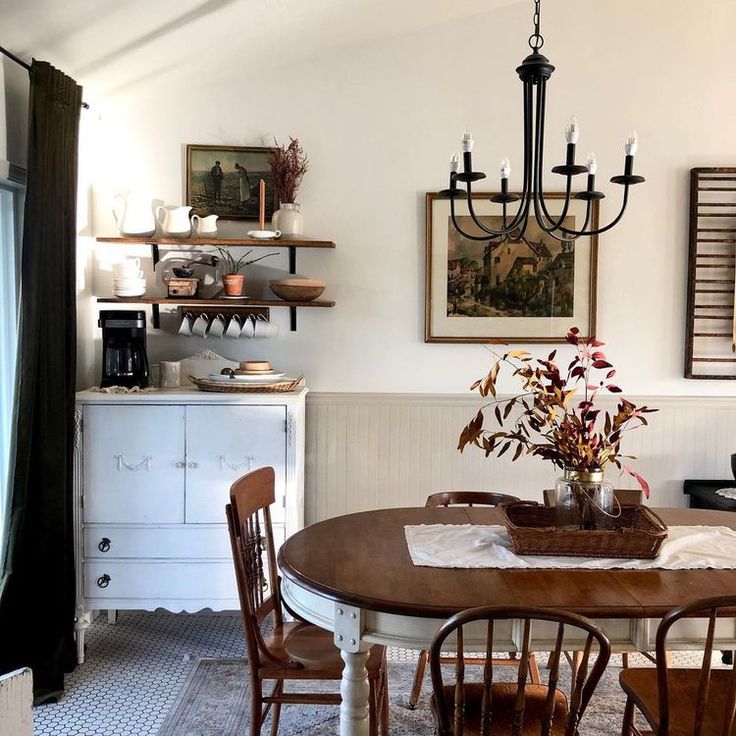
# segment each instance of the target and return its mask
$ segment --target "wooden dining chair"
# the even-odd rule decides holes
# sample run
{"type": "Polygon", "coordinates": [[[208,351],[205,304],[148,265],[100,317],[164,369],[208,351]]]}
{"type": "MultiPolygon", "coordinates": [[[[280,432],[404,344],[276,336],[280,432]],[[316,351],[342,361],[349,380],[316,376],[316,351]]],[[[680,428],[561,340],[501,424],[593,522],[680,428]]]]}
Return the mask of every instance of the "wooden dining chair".
{"type": "MultiPolygon", "coordinates": [[[[245,633],[251,704],[250,736],[259,736],[265,718],[272,706],[271,736],[277,736],[281,704],[338,705],[341,701],[340,692],[285,693],[284,684],[287,680],[340,681],[344,665],[339,650],[334,644],[332,633],[299,619],[292,622],[284,622],[280,592],[280,580],[277,572],[270,509],[275,500],[275,477],[273,468],[267,467],[248,473],[232,485],[226,511],[245,633]],[[272,692],[264,695],[264,681],[274,681],[272,692]],[[272,629],[268,630],[263,621],[271,615],[273,623],[272,629]]],[[[368,660],[370,735],[376,736],[380,730],[383,736],[388,735],[388,685],[385,647],[376,645],[371,648],[368,660]]]]}
{"type": "Polygon", "coordinates": [[[642,733],[635,726],[635,714],[639,711],[657,736],[728,736],[736,732],[736,665],[728,669],[711,669],[716,624],[719,619],[728,618],[732,620],[729,630],[732,635],[736,617],[736,596],[723,596],[698,600],[668,612],[659,625],[656,636],[656,668],[641,668],[621,670],[619,682],[627,697],[622,730],[623,736],[642,733]],[[708,618],[706,642],[701,668],[669,668],[666,657],[668,635],[674,624],[685,618],[708,618]]]}
{"type": "MultiPolygon", "coordinates": [[[[428,496],[425,503],[425,507],[438,507],[461,506],[467,507],[480,506],[494,507],[504,503],[508,503],[521,500],[517,497],[508,494],[485,491],[460,491],[455,490],[435,493],[428,496]]],[[[428,650],[420,650],[415,677],[408,703],[409,709],[415,709],[421,693],[428,657],[428,650]]],[[[494,664],[498,666],[518,666],[520,661],[510,654],[509,658],[494,658],[494,664]]],[[[530,662],[532,682],[539,682],[539,674],[536,658],[532,655],[530,662]]],[[[466,657],[466,664],[484,664],[484,659],[466,657]]],[[[455,664],[455,657],[444,657],[442,661],[446,664],[455,664]]]]}
{"type": "Polygon", "coordinates": [[[452,617],[440,628],[431,645],[429,659],[433,690],[432,702],[438,736],[577,736],[579,724],[610,658],[610,642],[598,626],[588,619],[576,614],[545,608],[488,606],[466,610],[452,617]],[[468,682],[463,658],[465,627],[474,623],[476,634],[484,630],[476,627],[485,623],[485,650],[490,655],[494,647],[494,628],[501,621],[520,621],[521,644],[517,682],[495,682],[492,657],[487,658],[478,682],[468,682]],[[541,622],[556,622],[555,645],[549,657],[549,678],[547,684],[527,682],[534,626],[541,622]],[[572,629],[576,637],[584,637],[583,656],[569,701],[564,693],[557,689],[564,636],[572,629]],[[454,684],[444,685],[441,654],[452,634],[455,638],[456,663],[454,684]]]}

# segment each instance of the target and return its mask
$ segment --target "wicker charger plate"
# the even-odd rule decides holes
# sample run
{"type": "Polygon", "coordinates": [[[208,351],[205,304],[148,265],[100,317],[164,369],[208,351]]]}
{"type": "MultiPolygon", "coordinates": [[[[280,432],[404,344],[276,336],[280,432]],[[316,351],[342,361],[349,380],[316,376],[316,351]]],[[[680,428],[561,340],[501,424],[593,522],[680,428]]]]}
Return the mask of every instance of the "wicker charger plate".
{"type": "Polygon", "coordinates": [[[193,376],[189,376],[190,380],[198,389],[208,392],[241,393],[287,393],[300,390],[304,386],[303,375],[301,375],[296,378],[267,384],[248,384],[233,381],[232,383],[211,381],[204,378],[197,378],[193,376]]]}
{"type": "Polygon", "coordinates": [[[621,507],[621,515],[610,522],[609,528],[586,530],[556,526],[556,509],[533,502],[522,501],[499,506],[515,553],[519,555],[536,555],[641,559],[655,559],[667,535],[667,526],[651,509],[642,505],[621,507]]]}

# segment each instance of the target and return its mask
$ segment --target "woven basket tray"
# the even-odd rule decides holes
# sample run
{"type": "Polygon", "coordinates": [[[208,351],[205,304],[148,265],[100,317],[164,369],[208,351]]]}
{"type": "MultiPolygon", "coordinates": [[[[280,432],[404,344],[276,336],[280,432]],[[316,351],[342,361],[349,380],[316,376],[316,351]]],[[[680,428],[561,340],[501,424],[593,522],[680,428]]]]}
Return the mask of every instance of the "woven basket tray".
{"type": "Polygon", "coordinates": [[[189,376],[191,382],[201,390],[208,392],[239,393],[288,393],[300,390],[304,386],[303,375],[294,379],[266,384],[245,384],[241,382],[231,381],[233,382],[213,381],[202,378],[197,378],[193,376],[189,376]]]}
{"type": "Polygon", "coordinates": [[[596,530],[583,530],[555,525],[556,509],[531,502],[515,502],[498,507],[510,537],[514,552],[519,555],[539,555],[584,557],[652,559],[656,557],[662,544],[667,537],[667,528],[663,521],[647,506],[622,506],[621,516],[612,521],[611,528],[596,530]]]}

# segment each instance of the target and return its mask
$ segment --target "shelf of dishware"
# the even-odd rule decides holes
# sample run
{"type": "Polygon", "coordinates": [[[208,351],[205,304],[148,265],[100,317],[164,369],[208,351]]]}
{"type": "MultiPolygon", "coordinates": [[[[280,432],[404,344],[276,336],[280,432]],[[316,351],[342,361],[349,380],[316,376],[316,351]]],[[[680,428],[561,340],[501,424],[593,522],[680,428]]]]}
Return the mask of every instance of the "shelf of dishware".
{"type": "Polygon", "coordinates": [[[336,248],[335,242],[331,241],[299,236],[282,237],[265,239],[245,238],[198,238],[190,237],[182,238],[170,237],[118,236],[116,237],[96,237],[97,242],[115,244],[177,245],[184,246],[205,246],[209,245],[225,247],[229,246],[268,247],[311,248],[336,248]]]}

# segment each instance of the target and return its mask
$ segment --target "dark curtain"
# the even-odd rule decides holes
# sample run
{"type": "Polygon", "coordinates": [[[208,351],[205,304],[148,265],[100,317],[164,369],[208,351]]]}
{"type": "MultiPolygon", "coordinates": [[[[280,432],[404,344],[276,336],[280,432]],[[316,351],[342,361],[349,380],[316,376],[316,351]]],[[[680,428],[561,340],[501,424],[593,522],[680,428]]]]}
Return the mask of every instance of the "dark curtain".
{"type": "Polygon", "coordinates": [[[75,276],[77,158],[81,87],[46,62],[33,62],[30,75],[29,138],[27,183],[21,263],[21,295],[14,449],[10,478],[9,529],[0,584],[0,673],[22,666],[31,666],[37,703],[59,696],[63,690],[64,674],[73,668],[76,660],[73,634],[75,611],[75,584],[72,497],[76,353],[76,299],[75,276]]]}

